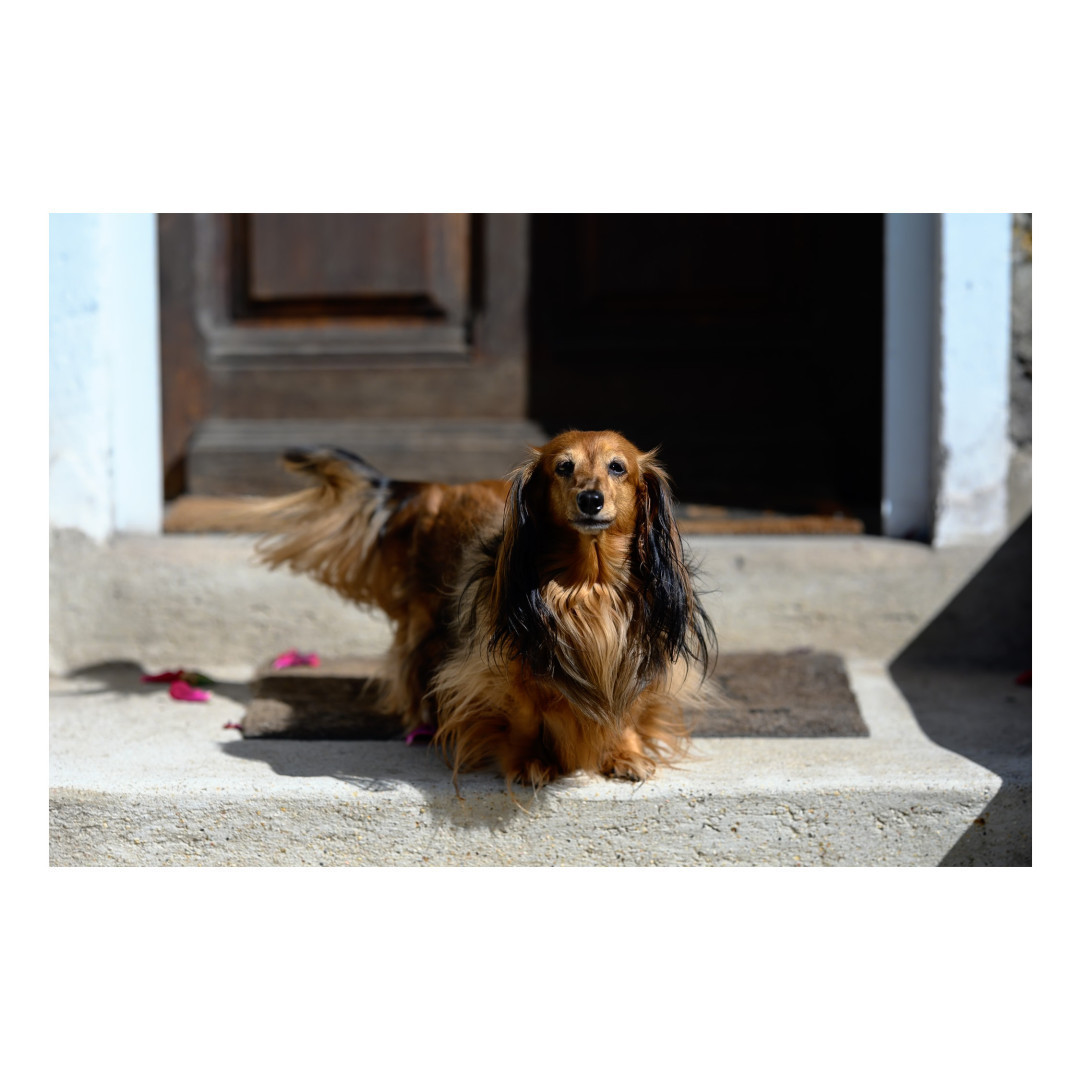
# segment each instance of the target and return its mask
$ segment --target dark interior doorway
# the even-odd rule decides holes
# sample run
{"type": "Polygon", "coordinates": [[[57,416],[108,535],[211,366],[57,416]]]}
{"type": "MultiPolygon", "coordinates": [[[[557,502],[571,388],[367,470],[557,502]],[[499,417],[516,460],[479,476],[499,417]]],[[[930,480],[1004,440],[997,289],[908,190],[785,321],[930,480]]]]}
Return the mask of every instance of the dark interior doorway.
{"type": "Polygon", "coordinates": [[[543,214],[531,218],[529,413],[544,429],[615,427],[641,446],[660,445],[681,501],[792,514],[842,514],[860,519],[868,532],[880,532],[882,413],[883,215],[717,214],[543,214]]]}

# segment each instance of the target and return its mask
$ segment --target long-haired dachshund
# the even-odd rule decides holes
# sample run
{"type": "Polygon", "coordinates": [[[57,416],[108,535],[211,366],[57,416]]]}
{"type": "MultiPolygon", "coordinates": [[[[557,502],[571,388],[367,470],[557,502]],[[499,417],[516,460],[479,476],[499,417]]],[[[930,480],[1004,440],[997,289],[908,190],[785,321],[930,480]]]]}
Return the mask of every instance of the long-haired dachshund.
{"type": "Polygon", "coordinates": [[[508,480],[452,485],[391,480],[348,451],[325,448],[288,451],[286,467],[314,478],[316,484],[294,494],[249,504],[244,526],[266,534],[256,548],[264,562],[308,574],[355,602],[380,608],[389,616],[394,632],[386,670],[384,706],[402,716],[406,731],[429,726],[457,775],[494,762],[508,780],[537,787],[576,770],[641,781],[686,751],[690,730],[684,711],[701,684],[717,639],[699,601],[673,514],[669,481],[652,453],[643,453],[617,432],[567,431],[539,449],[508,480]]]}

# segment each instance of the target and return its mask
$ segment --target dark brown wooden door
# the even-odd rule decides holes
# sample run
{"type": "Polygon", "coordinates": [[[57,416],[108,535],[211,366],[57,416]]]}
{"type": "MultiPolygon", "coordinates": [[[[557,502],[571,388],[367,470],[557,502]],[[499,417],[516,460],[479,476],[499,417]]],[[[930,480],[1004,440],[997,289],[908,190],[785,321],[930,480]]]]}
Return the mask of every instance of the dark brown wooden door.
{"type": "Polygon", "coordinates": [[[433,479],[467,479],[477,471],[503,473],[523,457],[524,443],[542,433],[526,421],[526,218],[513,215],[422,214],[238,214],[230,215],[160,215],[164,430],[167,498],[184,492],[209,495],[280,490],[290,483],[275,463],[283,447],[300,442],[342,442],[391,472],[433,479]]]}

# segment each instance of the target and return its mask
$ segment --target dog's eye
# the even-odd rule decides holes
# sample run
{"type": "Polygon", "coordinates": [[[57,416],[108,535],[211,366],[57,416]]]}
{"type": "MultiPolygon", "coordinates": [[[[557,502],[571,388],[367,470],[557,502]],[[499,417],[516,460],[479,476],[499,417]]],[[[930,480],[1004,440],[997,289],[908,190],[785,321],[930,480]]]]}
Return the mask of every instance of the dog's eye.
{"type": "Polygon", "coordinates": [[[612,461],[609,465],[609,471],[614,475],[623,475],[626,471],[626,467],[623,462],[622,462],[617,459],[612,461]]]}
{"type": "Polygon", "coordinates": [[[574,470],[574,465],[572,460],[562,460],[555,467],[555,471],[557,475],[564,477],[572,475],[574,470]]]}

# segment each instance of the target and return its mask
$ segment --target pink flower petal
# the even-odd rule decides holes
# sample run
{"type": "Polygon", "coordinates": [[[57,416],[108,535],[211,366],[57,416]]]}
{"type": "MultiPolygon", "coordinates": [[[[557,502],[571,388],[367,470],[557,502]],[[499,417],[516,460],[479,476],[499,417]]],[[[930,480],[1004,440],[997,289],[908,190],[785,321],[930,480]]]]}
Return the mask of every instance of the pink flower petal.
{"type": "Polygon", "coordinates": [[[276,658],[271,665],[278,670],[291,667],[301,666],[318,667],[320,663],[320,659],[317,653],[303,653],[296,650],[290,650],[276,658]]]}
{"type": "Polygon", "coordinates": [[[178,681],[183,681],[196,686],[204,686],[213,684],[213,679],[198,671],[189,671],[182,669],[171,671],[165,671],[157,674],[141,676],[141,681],[148,683],[172,683],[178,681]]]}
{"type": "Polygon", "coordinates": [[[184,674],[183,670],[177,670],[173,671],[167,671],[152,675],[148,675],[144,674],[141,678],[141,682],[152,683],[172,683],[182,678],[184,674]]]}
{"type": "Polygon", "coordinates": [[[176,700],[194,702],[209,702],[210,694],[206,691],[194,688],[188,683],[182,680],[171,682],[169,689],[170,696],[176,700]]]}

